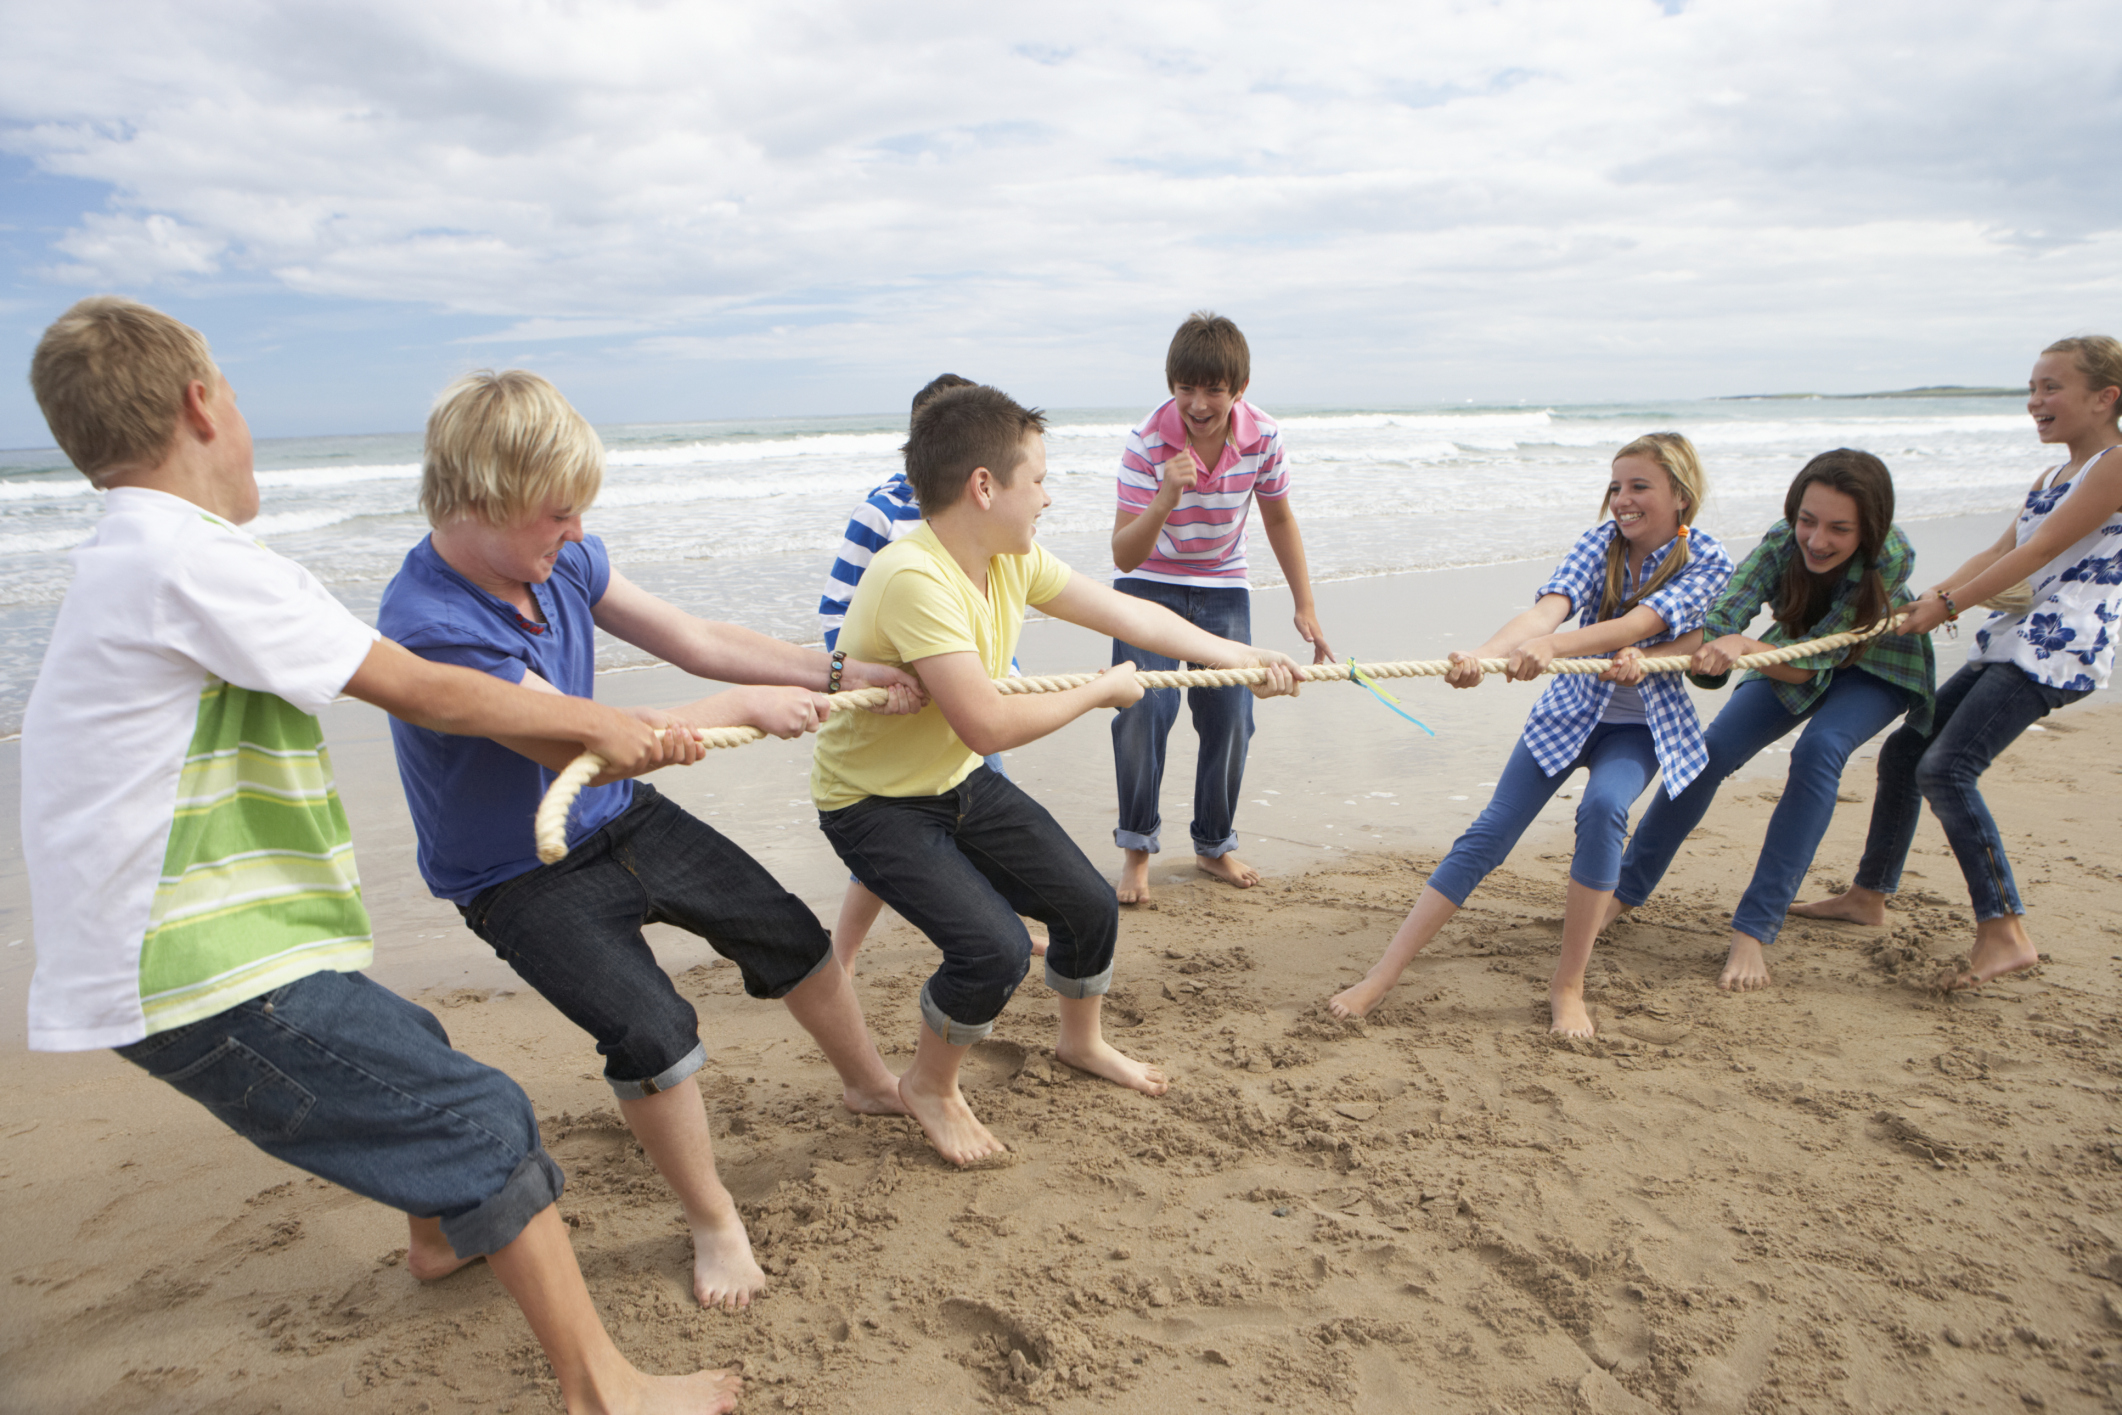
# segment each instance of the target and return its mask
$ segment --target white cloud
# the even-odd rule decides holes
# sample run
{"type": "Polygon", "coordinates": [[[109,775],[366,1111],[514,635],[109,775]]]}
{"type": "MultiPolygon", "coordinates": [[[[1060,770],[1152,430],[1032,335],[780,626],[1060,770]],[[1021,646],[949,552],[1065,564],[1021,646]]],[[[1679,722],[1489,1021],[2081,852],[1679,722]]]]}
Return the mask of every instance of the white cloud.
{"type": "Polygon", "coordinates": [[[2072,0],[2026,9],[1973,3],[1704,0],[1672,14],[1651,0],[1287,5],[520,5],[279,7],[201,0],[193,4],[44,6],[18,16],[0,67],[0,142],[54,173],[111,183],[112,210],[86,213],[60,241],[52,278],[78,286],[273,280],[294,291],[492,316],[496,341],[595,341],[600,359],[804,360],[857,370],[980,346],[999,363],[1091,388],[1115,361],[1138,361],[1184,309],[1211,303],[1238,315],[1313,398],[1470,378],[1469,363],[1509,361],[1592,393],[1621,373],[1682,392],[1805,370],[1893,370],[2003,346],[2007,372],[2057,327],[2112,321],[2122,221],[2108,192],[2118,96],[2105,7],[2072,0]]]}

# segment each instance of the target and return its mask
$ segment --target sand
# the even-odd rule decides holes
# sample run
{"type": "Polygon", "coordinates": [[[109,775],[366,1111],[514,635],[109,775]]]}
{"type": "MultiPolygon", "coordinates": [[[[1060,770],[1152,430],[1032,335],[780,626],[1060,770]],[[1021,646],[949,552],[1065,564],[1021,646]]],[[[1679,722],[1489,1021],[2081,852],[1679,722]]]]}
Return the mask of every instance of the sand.
{"type": "MultiPolygon", "coordinates": [[[[1742,997],[1716,991],[1729,911],[1750,869],[1783,767],[1766,756],[1731,784],[1656,899],[1602,940],[1588,979],[1600,1040],[1561,1043],[1543,1031],[1569,851],[1568,803],[1552,810],[1365,1024],[1335,1023],[1322,1002],[1369,965],[1499,762],[1529,695],[1431,691],[1407,704],[1446,733],[1440,747],[1356,695],[1263,708],[1246,837],[1269,881],[1239,893],[1161,857],[1154,906],[1125,913],[1110,1034],[1176,1078],[1163,1100],[1122,1092],[1052,1061],[1053,1000],[1029,983],[967,1066],[968,1097],[1012,1153],[974,1173],[941,1164],[908,1121],[848,1117],[819,1054],[779,1006],[750,1001],[704,948],[659,929],[665,958],[702,1014],[716,1144],[773,1286],[749,1313],[704,1313],[689,1298],[688,1242],[675,1202],[621,1127],[589,1043],[414,888],[374,715],[349,705],[329,721],[384,945],[377,975],[432,1006],[458,1044],[523,1082],[570,1181],[560,1205],[596,1299],[624,1350],[655,1371],[741,1363],[751,1410],[1175,1409],[1645,1411],[2113,1409],[2122,1388],[2122,928],[2114,802],[2122,710],[2081,705],[2021,739],[1987,777],[2045,960],[2037,970],[1949,999],[1921,986],[1971,936],[1962,885],[1935,824],[1926,820],[1888,928],[1796,923],[1771,955],[1775,987],[1742,997]]],[[[15,1043],[0,1109],[0,1186],[9,1233],[0,1267],[0,1409],[34,1411],[550,1411],[558,1393],[525,1325],[483,1264],[425,1287],[404,1271],[402,1218],[277,1164],[111,1055],[30,1056],[15,1043]]],[[[768,743],[670,784],[694,810],[729,810],[742,838],[825,912],[839,879],[800,802],[801,748],[768,743]]],[[[905,1064],[930,946],[888,915],[859,962],[857,989],[890,1061],[905,1064]]],[[[1103,838],[1103,723],[1082,723],[1011,762],[1082,841],[1103,838]]],[[[1814,882],[1829,889],[1855,864],[1877,744],[1852,763],[1814,882]]],[[[1032,633],[1027,667],[1077,665],[1084,643],[1032,633]]],[[[1166,813],[1184,822],[1184,771],[1166,813]]]]}

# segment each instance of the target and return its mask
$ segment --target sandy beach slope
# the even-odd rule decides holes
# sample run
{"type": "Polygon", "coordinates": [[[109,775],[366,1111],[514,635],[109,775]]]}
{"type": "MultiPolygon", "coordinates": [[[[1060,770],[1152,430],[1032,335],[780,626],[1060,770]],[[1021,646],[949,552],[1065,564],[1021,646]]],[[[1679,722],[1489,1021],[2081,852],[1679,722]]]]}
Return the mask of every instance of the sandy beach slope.
{"type": "MultiPolygon", "coordinates": [[[[1351,852],[1243,895],[1210,883],[1165,884],[1157,908],[1128,914],[1112,1014],[1116,1039],[1176,1074],[1165,1100],[1119,1092],[1051,1061],[1052,1001],[1029,985],[968,1067],[971,1099],[1014,1151],[1000,1167],[960,1174],[937,1162],[908,1123],[839,1113],[826,1067],[781,1010],[745,1000],[726,967],[685,971],[714,1053],[707,1085],[724,1163],[775,1285],[747,1315],[702,1314],[687,1296],[687,1244],[675,1205],[620,1127],[587,1045],[526,991],[449,990],[426,996],[460,1044],[524,1081],[571,1181],[562,1205],[598,1301],[625,1349],[657,1370],[740,1361],[753,1382],[744,1408],[864,1412],[1013,1408],[1619,1411],[2111,1409],[2122,1384],[2122,999],[2114,801],[2122,711],[2065,712],[2008,752],[1988,778],[2049,963],[1971,996],[1943,1000],[1919,986],[1967,935],[1960,883],[1929,821],[1888,929],[1801,925],[1785,933],[1772,992],[1728,998],[1712,988],[1726,916],[1765,824],[1775,774],[1735,783],[1661,896],[1601,944],[1589,980],[1602,1040],[1557,1044],[1541,1031],[1566,863],[1566,826],[1544,825],[1365,1026],[1336,1025],[1318,1003],[1372,959],[1430,862],[1351,852]]],[[[25,1411],[545,1411],[557,1396],[522,1322],[483,1266],[425,1288],[404,1272],[399,1217],[277,1165],[108,1055],[33,1057],[0,1103],[0,1178],[8,1229],[0,1296],[0,1407],[25,1411]]],[[[889,1050],[903,1062],[928,945],[891,923],[861,959],[860,993],[889,1050]]],[[[1820,866],[1825,879],[1855,858],[1872,764],[1855,762],[1820,866]]]]}
{"type": "MultiPolygon", "coordinates": [[[[1715,991],[1729,910],[1750,871],[1784,762],[1768,753],[1733,780],[1656,900],[1602,941],[1588,980],[1600,1041],[1561,1044],[1544,1035],[1545,984],[1557,944],[1573,803],[1560,800],[1366,1025],[1336,1024],[1321,1004],[1371,963],[1442,849],[1483,800],[1533,691],[1520,685],[1453,694],[1428,684],[1403,696],[1441,735],[1430,740],[1352,688],[1262,706],[1241,831],[1269,883],[1244,894],[1194,877],[1182,852],[1160,857],[1155,905],[1124,916],[1111,1035],[1176,1077],[1162,1101],[1119,1091],[1052,1062],[1053,1000],[1034,980],[967,1068],[972,1102],[1013,1151],[1002,1165],[962,1174],[937,1162],[908,1122],[847,1117],[820,1056],[780,1007],[752,1002],[698,941],[656,928],[658,952],[702,1012],[716,1143],[774,1285],[749,1314],[704,1314],[689,1299],[687,1239],[675,1203],[621,1128],[590,1045],[420,889],[381,718],[351,703],[326,715],[379,933],[378,977],[432,1006],[458,1044],[522,1081],[570,1178],[561,1206],[595,1295],[623,1348],[652,1370],[742,1363],[749,1410],[851,1411],[1280,1409],[1323,1411],[2113,1410],[2122,1384],[2122,876],[2115,868],[2122,709],[2083,704],[2021,738],[1986,779],[2047,961],[2035,972],[1948,1000],[1921,986],[1968,937],[1963,887],[1935,824],[1926,820],[1889,928],[1797,924],[1772,955],[1776,987],[1740,998],[1715,991]]],[[[425,1287],[404,1272],[402,1218],[276,1164],[111,1055],[38,1056],[21,1051],[22,948],[0,957],[9,1077],[0,1089],[0,1410],[42,1412],[549,1411],[557,1394],[525,1326],[483,1265],[425,1287]]],[[[804,801],[802,746],[773,742],[658,782],[742,841],[824,914],[843,880],[804,801]]],[[[1496,620],[1545,574],[1545,564],[1324,586],[1321,610],[1341,652],[1388,658],[1496,620]]],[[[1115,868],[1106,723],[1086,719],[1010,762],[1103,867],[1115,868]]],[[[890,1060],[905,1064],[930,947],[889,916],[860,961],[858,991],[890,1060]]],[[[1877,744],[1853,760],[1815,883],[1845,878],[1859,852],[1877,744]]],[[[1034,625],[1023,650],[1034,673],[1101,662],[1102,645],[1060,625],[1034,625]]],[[[603,695],[647,702],[685,695],[672,674],[607,679],[603,695]]],[[[6,939],[27,933],[14,850],[0,866],[6,939]]],[[[1287,641],[1286,597],[1259,596],[1263,641],[1287,641]]],[[[1188,772],[1172,772],[1165,814],[1182,846],[1188,772]]]]}

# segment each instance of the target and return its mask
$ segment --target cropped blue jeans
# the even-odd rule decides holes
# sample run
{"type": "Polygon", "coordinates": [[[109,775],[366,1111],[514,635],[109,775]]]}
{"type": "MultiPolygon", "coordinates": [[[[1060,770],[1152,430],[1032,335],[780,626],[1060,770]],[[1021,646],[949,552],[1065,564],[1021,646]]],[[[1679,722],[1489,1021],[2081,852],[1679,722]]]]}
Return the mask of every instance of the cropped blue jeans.
{"type": "Polygon", "coordinates": [[[1677,798],[1659,794],[1650,804],[1624,856],[1616,897],[1631,907],[1642,904],[1655,889],[1682,844],[1699,824],[1724,780],[1768,746],[1802,726],[1781,797],[1773,811],[1754,874],[1733,915],[1732,928],[1767,945],[1774,942],[1834,812],[1842,771],[1851,753],[1911,706],[1908,692],[1858,668],[1840,670],[1806,714],[1791,714],[1778,700],[1774,683],[1760,679],[1742,682],[1705,733],[1708,764],[1677,798]]]}
{"type": "MultiPolygon", "coordinates": [[[[1186,697],[1198,741],[1191,836],[1195,854],[1217,859],[1236,848],[1235,807],[1240,794],[1249,742],[1254,730],[1252,693],[1245,686],[1187,688],[1186,697]]],[[[1112,729],[1120,817],[1113,839],[1123,849],[1159,852],[1161,828],[1160,796],[1168,735],[1179,713],[1180,689],[1152,689],[1115,716],[1112,729]]],[[[1243,587],[1194,587],[1123,577],[1114,581],[1116,591],[1161,605],[1208,633],[1250,644],[1250,591],[1243,587]]],[[[1114,640],[1112,663],[1130,661],[1142,670],[1172,670],[1180,661],[1114,640]]]]}
{"type": "Polygon", "coordinates": [[[206,1107],[217,1119],[263,1151],[293,1166],[413,1216],[439,1219],[443,1234],[459,1258],[489,1254],[507,1245],[562,1192],[563,1173],[542,1146],[536,1116],[525,1093],[509,1077],[453,1049],[435,1016],[358,974],[320,971],[215,1015],[116,1049],[118,1054],[206,1107]]]}
{"type": "Polygon", "coordinates": [[[1576,812],[1576,846],[1570,873],[1573,881],[1600,892],[1615,889],[1630,806],[1645,790],[1658,770],[1651,730],[1644,724],[1600,724],[1594,727],[1575,761],[1549,777],[1520,738],[1513,750],[1489,804],[1456,842],[1427,883],[1460,907],[1482,880],[1502,863],[1534,818],[1577,768],[1587,768],[1589,775],[1576,812]]]}
{"type": "Polygon", "coordinates": [[[1865,849],[1854,883],[1883,894],[1896,892],[1924,800],[1931,804],[1963,873],[1977,921],[2024,913],[2000,834],[1976,785],[1994,758],[2030,726],[2056,709],[2085,697],[2090,690],[2065,690],[2038,683],[2011,663],[1966,664],[1939,689],[1931,731],[1921,734],[1906,725],[1887,739],[1880,752],[1876,795],[1865,849]]]}

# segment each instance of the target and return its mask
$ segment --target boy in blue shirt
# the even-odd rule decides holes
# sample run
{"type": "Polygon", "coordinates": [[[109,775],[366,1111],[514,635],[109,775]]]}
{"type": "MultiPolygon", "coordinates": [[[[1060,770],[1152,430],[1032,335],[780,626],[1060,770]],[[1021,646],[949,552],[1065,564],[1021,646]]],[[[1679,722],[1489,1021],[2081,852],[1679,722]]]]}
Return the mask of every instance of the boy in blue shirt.
{"type": "MultiPolygon", "coordinates": [[[[400,772],[419,837],[419,866],[433,893],[456,902],[468,925],[541,994],[594,1037],[626,1123],[681,1199],[695,1243],[694,1293],[704,1305],[743,1308],[765,1284],[733,1200],[719,1179],[695,1073],[706,1063],[695,1011],[657,963],[640,929],[647,922],[668,922],[700,935],[739,967],[751,996],[783,999],[841,1076],[847,1108],[860,1113],[902,1113],[903,1105],[825,934],[810,910],[737,846],[647,786],[624,781],[583,791],[569,820],[569,856],[541,865],[530,828],[539,799],[571,755],[536,741],[445,734],[394,722],[400,772]]],[[[897,711],[919,706],[918,689],[908,674],[800,648],[733,625],[700,620],[635,587],[611,566],[600,539],[583,534],[580,517],[600,489],[604,450],[594,431],[546,379],[523,371],[470,374],[443,392],[428,421],[421,499],[434,531],[411,551],[382,598],[378,622],[420,656],[475,669],[544,692],[587,698],[594,693],[594,636],[599,628],[699,676],[746,684],[671,713],[690,728],[747,725],[787,738],[813,730],[832,709],[826,691],[869,686],[892,688],[897,711]]]]}

